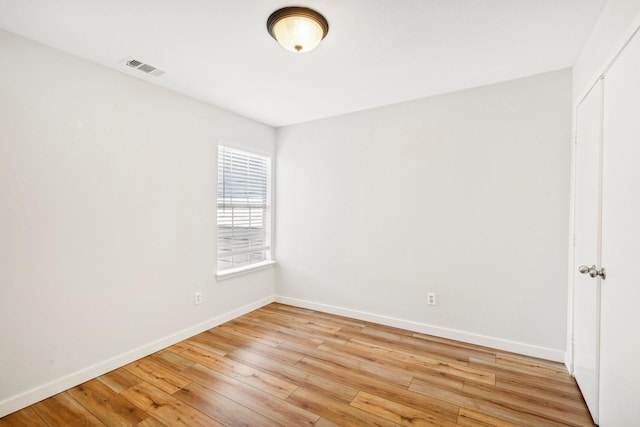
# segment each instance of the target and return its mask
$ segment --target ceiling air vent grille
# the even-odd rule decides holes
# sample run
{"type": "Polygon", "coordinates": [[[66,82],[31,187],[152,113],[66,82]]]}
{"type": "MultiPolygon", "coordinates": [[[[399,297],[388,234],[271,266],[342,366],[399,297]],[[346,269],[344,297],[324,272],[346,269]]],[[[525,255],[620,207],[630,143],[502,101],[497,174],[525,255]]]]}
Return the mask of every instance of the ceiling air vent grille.
{"type": "Polygon", "coordinates": [[[147,74],[157,77],[165,73],[165,72],[155,67],[148,64],[143,63],[143,62],[136,59],[129,59],[125,61],[126,65],[130,67],[138,70],[147,74]]]}
{"type": "Polygon", "coordinates": [[[146,73],[149,73],[155,70],[156,70],[156,68],[147,64],[144,64],[137,68],[137,69],[146,73]]]}

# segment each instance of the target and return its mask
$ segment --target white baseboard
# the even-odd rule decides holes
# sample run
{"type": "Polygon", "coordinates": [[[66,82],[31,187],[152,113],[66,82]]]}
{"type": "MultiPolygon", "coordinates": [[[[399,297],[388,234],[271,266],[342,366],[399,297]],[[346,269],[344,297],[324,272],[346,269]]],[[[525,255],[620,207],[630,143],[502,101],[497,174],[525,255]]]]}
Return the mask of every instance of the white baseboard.
{"type": "Polygon", "coordinates": [[[343,316],[371,322],[435,336],[493,348],[501,350],[539,358],[559,362],[565,362],[565,352],[563,351],[482,335],[415,322],[341,307],[281,296],[276,296],[275,301],[284,304],[343,316]]]}
{"type": "Polygon", "coordinates": [[[226,322],[248,313],[275,301],[273,296],[258,300],[205,321],[130,351],[81,370],[69,375],[7,399],[0,403],[0,418],[49,397],[90,380],[141,358],[149,355],[226,322]]]}
{"type": "Polygon", "coordinates": [[[565,353],[564,363],[569,373],[573,376],[574,376],[573,365],[573,361],[571,356],[569,352],[565,353]]]}

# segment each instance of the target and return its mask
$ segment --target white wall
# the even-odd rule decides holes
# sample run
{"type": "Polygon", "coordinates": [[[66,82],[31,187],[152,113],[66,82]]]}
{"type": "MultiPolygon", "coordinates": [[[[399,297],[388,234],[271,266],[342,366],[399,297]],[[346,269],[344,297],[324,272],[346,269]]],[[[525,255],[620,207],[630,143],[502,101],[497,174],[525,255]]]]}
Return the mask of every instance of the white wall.
{"type": "Polygon", "coordinates": [[[633,25],[634,21],[638,21],[638,16],[640,12],[640,0],[608,0],[573,67],[573,83],[574,101],[585,95],[588,89],[609,64],[613,58],[619,51],[622,43],[626,42],[631,37],[630,30],[636,30],[637,25],[633,25]]]}
{"type": "Polygon", "coordinates": [[[274,129],[4,32],[0,34],[0,297],[0,416],[90,377],[197,332],[218,321],[273,298],[274,269],[217,283],[214,277],[216,265],[215,214],[216,146],[220,138],[271,153],[275,145],[274,129]],[[194,291],[203,293],[203,304],[194,306],[194,291]]]}
{"type": "Polygon", "coordinates": [[[278,260],[276,291],[282,301],[311,306],[559,360],[563,359],[565,348],[567,294],[567,253],[571,111],[571,72],[565,70],[519,80],[278,129],[276,256],[278,260]],[[437,292],[438,305],[432,308],[426,304],[427,292],[437,292]]]}

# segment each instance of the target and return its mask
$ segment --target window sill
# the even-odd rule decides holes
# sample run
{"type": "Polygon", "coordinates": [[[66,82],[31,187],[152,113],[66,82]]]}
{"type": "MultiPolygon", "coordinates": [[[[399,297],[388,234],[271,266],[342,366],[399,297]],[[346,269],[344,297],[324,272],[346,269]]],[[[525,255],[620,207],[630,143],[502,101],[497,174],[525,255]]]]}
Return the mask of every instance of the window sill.
{"type": "Polygon", "coordinates": [[[277,261],[270,260],[245,266],[231,269],[227,269],[216,273],[215,276],[217,281],[221,281],[236,277],[258,271],[266,269],[273,267],[277,261]]]}

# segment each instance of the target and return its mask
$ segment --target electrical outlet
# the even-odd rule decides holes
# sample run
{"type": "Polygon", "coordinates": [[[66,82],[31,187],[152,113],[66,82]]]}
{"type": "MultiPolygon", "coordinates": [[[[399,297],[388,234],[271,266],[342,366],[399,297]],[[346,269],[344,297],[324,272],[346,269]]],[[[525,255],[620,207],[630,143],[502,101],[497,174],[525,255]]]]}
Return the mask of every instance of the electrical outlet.
{"type": "Polygon", "coordinates": [[[202,300],[202,296],[201,292],[196,292],[195,295],[195,303],[196,305],[201,304],[202,300]]]}
{"type": "Polygon", "coordinates": [[[436,294],[434,293],[428,293],[427,296],[427,304],[430,305],[436,305],[436,294]]]}

